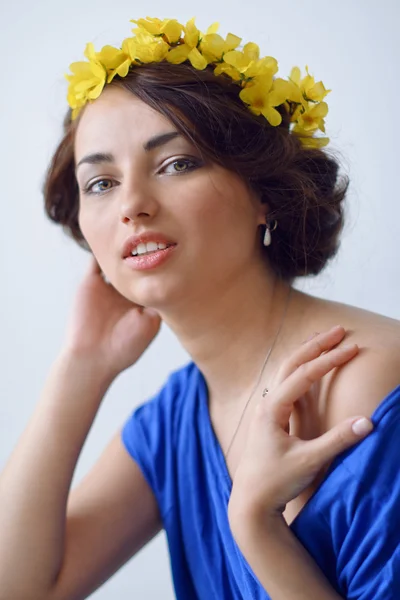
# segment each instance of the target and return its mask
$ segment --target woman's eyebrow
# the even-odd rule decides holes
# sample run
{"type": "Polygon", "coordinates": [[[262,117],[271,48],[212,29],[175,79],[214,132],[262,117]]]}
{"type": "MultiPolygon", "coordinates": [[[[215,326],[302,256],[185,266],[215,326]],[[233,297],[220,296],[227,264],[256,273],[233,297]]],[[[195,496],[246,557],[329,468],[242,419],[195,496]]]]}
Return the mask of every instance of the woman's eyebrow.
{"type": "MultiPolygon", "coordinates": [[[[171,131],[166,133],[157,135],[149,139],[143,146],[143,147],[146,152],[149,152],[158,147],[162,145],[166,144],[177,137],[181,136],[180,132],[175,131],[171,131]]],[[[78,163],[75,169],[75,173],[77,171],[79,166],[85,163],[89,164],[93,164],[110,163],[115,162],[114,154],[109,153],[96,152],[88,155],[82,158],[78,163]]]]}
{"type": "Polygon", "coordinates": [[[144,145],[144,149],[148,152],[158,147],[167,143],[172,140],[181,135],[178,131],[172,131],[166,133],[155,136],[147,141],[144,145]]]}

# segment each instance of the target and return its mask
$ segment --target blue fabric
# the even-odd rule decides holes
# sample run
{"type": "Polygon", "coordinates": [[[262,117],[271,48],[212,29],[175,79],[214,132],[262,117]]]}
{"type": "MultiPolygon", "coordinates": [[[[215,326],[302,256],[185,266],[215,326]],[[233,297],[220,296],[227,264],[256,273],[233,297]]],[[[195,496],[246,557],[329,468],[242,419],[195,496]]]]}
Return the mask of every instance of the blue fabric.
{"type": "MultiPolygon", "coordinates": [[[[171,566],[177,600],[265,600],[270,598],[242,555],[231,534],[227,516],[227,507],[231,489],[231,482],[222,451],[211,425],[208,409],[208,392],[205,378],[192,362],[171,374],[164,387],[150,400],[134,411],[123,427],[122,439],[127,450],[140,467],[158,502],[169,545],[171,566]]],[[[340,596],[349,600],[400,600],[400,385],[379,404],[372,417],[376,429],[368,437],[335,459],[321,484],[291,525],[291,530],[308,550],[340,596]]]]}

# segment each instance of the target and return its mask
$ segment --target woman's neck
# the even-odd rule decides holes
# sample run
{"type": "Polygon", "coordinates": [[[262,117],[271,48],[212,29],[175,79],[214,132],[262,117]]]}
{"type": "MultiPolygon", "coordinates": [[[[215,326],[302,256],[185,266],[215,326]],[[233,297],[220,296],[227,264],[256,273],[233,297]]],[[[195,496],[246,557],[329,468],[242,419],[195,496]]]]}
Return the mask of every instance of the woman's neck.
{"type": "MultiPolygon", "coordinates": [[[[179,318],[169,319],[168,315],[163,317],[169,327],[174,331],[181,343],[203,374],[207,382],[210,397],[221,403],[228,402],[239,402],[257,378],[267,353],[282,322],[290,289],[289,285],[273,275],[263,272],[261,276],[248,277],[246,281],[241,279],[234,283],[231,288],[217,291],[218,297],[208,297],[197,304],[196,310],[180,310],[179,318]]],[[[291,299],[279,338],[285,334],[285,324],[289,320],[293,296],[298,293],[293,290],[291,299]]],[[[276,347],[280,344],[278,338],[276,347]]]]}

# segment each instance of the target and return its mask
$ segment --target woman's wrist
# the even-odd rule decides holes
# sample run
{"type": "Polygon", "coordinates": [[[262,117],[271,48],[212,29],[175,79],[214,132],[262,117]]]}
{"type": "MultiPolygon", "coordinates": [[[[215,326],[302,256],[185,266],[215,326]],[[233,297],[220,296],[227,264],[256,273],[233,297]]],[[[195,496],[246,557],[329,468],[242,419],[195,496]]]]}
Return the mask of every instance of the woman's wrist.
{"type": "Polygon", "coordinates": [[[248,544],[252,544],[254,536],[261,535],[272,541],[282,535],[283,529],[288,527],[283,516],[284,507],[280,510],[260,508],[255,506],[249,506],[244,504],[241,506],[229,506],[228,511],[229,521],[232,533],[239,546],[244,547],[248,544]]]}
{"type": "Polygon", "coordinates": [[[106,361],[101,358],[96,352],[83,351],[72,346],[66,344],[61,349],[57,357],[56,362],[63,365],[66,369],[79,371],[91,377],[100,383],[106,388],[110,386],[119,374],[115,372],[108,366],[106,361]]]}

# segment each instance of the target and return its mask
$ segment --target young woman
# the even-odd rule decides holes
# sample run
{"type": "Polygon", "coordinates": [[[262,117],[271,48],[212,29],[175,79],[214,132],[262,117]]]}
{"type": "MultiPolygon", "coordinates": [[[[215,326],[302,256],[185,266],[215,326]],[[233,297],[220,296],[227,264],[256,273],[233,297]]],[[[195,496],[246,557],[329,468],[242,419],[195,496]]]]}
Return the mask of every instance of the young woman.
{"type": "Polygon", "coordinates": [[[389,318],[301,293],[292,286],[296,277],[320,272],[337,248],[347,182],[338,179],[338,165],[315,134],[326,113],[324,85],[307,79],[278,80],[273,58],[259,59],[255,45],[246,45],[241,55],[234,35],[220,40],[213,27],[202,37],[193,23],[140,19],[136,36],[123,42],[122,50],[86,48],[87,62],[73,65],[64,135],[49,168],[44,188],[47,214],[94,256],[80,288],[62,351],[56,360],[30,424],[0,477],[0,598],[67,600],[86,598],[164,527],[167,533],[176,594],[181,599],[395,599],[400,595],[400,484],[397,445],[400,432],[400,325],[389,318]],[[192,362],[173,373],[154,397],[134,411],[91,471],[71,493],[71,478],[83,445],[107,389],[118,374],[134,364],[155,337],[163,319],[192,357],[192,362]]]}

